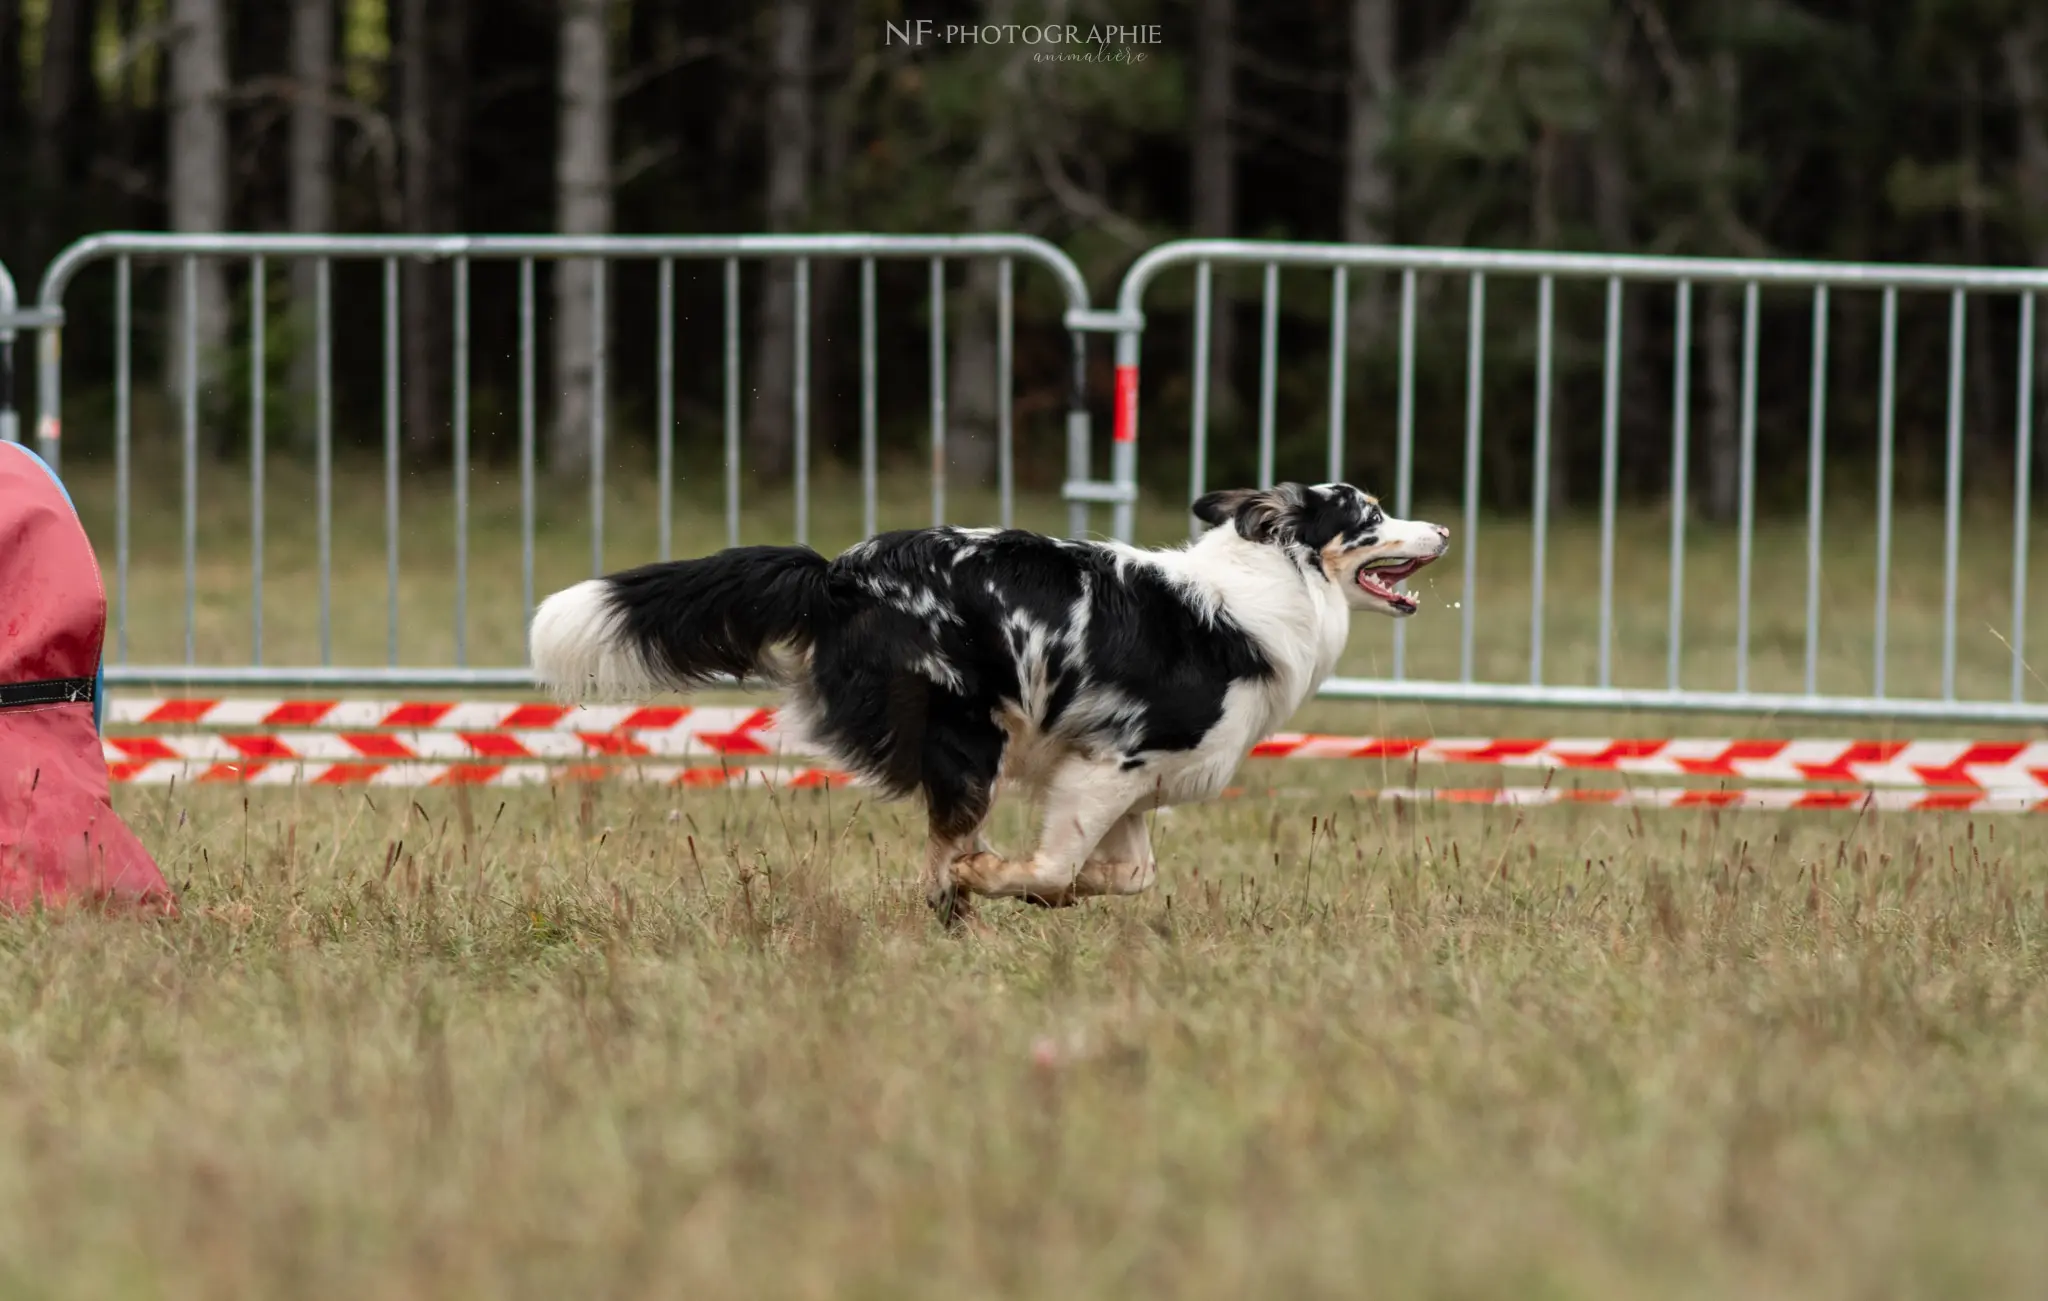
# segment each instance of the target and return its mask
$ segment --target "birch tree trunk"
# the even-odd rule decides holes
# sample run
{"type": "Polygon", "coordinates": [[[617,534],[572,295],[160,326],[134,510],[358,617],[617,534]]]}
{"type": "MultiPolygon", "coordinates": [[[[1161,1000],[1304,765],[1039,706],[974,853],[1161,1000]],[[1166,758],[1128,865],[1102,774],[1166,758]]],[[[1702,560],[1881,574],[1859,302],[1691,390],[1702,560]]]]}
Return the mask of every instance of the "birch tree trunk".
{"type": "MultiPolygon", "coordinates": [[[[1235,145],[1234,58],[1234,0],[1196,0],[1195,63],[1195,109],[1192,141],[1192,203],[1195,236],[1227,238],[1235,233],[1237,198],[1235,145]]],[[[1212,283],[1211,360],[1210,364],[1212,428],[1226,428],[1235,423],[1241,407],[1233,381],[1236,332],[1226,268],[1218,268],[1212,283]]]]}
{"type": "MultiPolygon", "coordinates": [[[[228,227],[229,156],[225,98],[227,87],[224,17],[220,0],[171,0],[168,168],[171,230],[183,233],[218,233],[228,227]]],[[[167,386],[172,393],[182,393],[185,331],[190,331],[197,347],[197,381],[202,403],[218,399],[207,394],[227,345],[229,321],[223,266],[217,259],[196,259],[196,303],[188,319],[181,270],[172,277],[171,345],[166,353],[167,386]]]]}
{"type": "MultiPolygon", "coordinates": [[[[605,235],[613,227],[612,148],[612,99],[609,0],[564,0],[562,5],[559,80],[559,135],[557,165],[557,230],[566,235],[605,235]]],[[[553,358],[557,404],[550,465],[556,474],[573,474],[589,464],[592,415],[605,396],[595,390],[598,355],[593,334],[595,322],[593,292],[604,265],[593,259],[559,263],[554,277],[555,327],[553,358]]]]}
{"type": "MultiPolygon", "coordinates": [[[[814,17],[813,0],[778,0],[773,9],[772,84],[766,128],[767,173],[766,220],[770,232],[796,230],[808,208],[813,115],[810,69],[814,17]]],[[[793,463],[794,429],[791,408],[794,391],[794,265],[786,259],[768,262],[762,284],[750,389],[753,402],[748,418],[747,454],[752,472],[771,479],[789,474],[793,463]]]]}
{"type": "MultiPolygon", "coordinates": [[[[334,92],[334,0],[292,0],[291,63],[294,93],[290,127],[290,214],[292,231],[302,234],[331,233],[333,225],[333,117],[329,98],[334,92]]],[[[292,293],[294,328],[291,380],[295,441],[303,449],[313,446],[316,426],[316,264],[308,258],[292,263],[292,293]]]]}
{"type": "MultiPolygon", "coordinates": [[[[997,313],[999,306],[999,263],[993,259],[975,259],[968,264],[965,289],[947,320],[954,324],[950,362],[947,442],[948,470],[963,485],[983,486],[992,481],[998,461],[998,404],[1009,396],[998,394],[997,313]]],[[[1017,131],[1022,63],[1013,50],[998,45],[993,53],[1000,63],[982,123],[981,146],[964,179],[970,230],[977,232],[1007,231],[1017,225],[1020,152],[1017,131]]],[[[984,0],[982,23],[1001,26],[1015,21],[1016,0],[984,0]]]]}

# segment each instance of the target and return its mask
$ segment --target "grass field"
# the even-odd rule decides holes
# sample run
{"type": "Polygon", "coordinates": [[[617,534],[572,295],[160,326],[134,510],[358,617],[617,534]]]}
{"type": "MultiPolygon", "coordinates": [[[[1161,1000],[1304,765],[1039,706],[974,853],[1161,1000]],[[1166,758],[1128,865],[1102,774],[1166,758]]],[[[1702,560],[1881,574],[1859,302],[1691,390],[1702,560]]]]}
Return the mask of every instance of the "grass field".
{"type": "MultiPolygon", "coordinates": [[[[1245,780],[1311,791],[1160,814],[1161,885],[1146,898],[1056,912],[993,906],[988,935],[941,935],[917,898],[918,811],[849,796],[604,787],[494,794],[123,789],[116,800],[183,892],[184,918],[165,924],[37,917],[0,932],[0,1294],[85,1296],[1271,1297],[2036,1296],[2048,1268],[2047,832],[2032,819],[1389,807],[1345,790],[1408,781],[1405,769],[1258,762],[1245,780]]],[[[233,501],[208,510],[199,635],[210,659],[236,659],[248,612],[233,501]]],[[[335,565],[340,658],[382,657],[382,553],[350,524],[335,565]]],[[[1939,544],[1900,546],[1893,673],[1926,682],[1940,596],[1939,544]]],[[[1304,715],[1344,730],[1543,731],[1550,719],[1326,704],[1304,715]]],[[[1759,558],[1759,666],[1796,672],[1804,571],[1759,558]]],[[[1868,664],[1846,627],[1868,627],[1854,514],[1830,559],[1828,673],[1868,664]]],[[[132,608],[152,625],[181,617],[174,529],[152,508],[137,539],[132,608]]],[[[1703,535],[1694,567],[1703,684],[1726,662],[1728,542],[1703,535]]],[[[307,650],[304,549],[274,544],[276,659],[307,650]]],[[[1410,661],[1436,672],[1455,639],[1456,556],[1411,629],[1410,661]]],[[[2003,626],[2007,553],[1974,541],[1962,598],[1971,626],[2003,626]]],[[[437,652],[449,594],[423,562],[402,595],[415,660],[437,652]]],[[[1619,666],[1655,680],[1663,657],[1661,597],[1622,610],[1619,666]]],[[[1527,602],[1512,521],[1482,532],[1481,599],[1527,602]]],[[[1577,719],[1573,731],[1788,733],[1785,720],[1577,719]]],[[[1622,560],[1630,591],[1655,589],[1663,522],[1631,515],[1622,560]]],[[[1555,594],[1558,681],[1587,673],[1582,597],[1555,594]]],[[[1483,663],[1526,673],[1526,603],[1519,620],[1483,624],[1483,663]]],[[[587,568],[587,542],[554,520],[542,590],[587,568]]],[[[2001,691],[2009,662],[1970,641],[1958,680],[1976,695],[2001,691]]],[[[517,570],[509,635],[480,613],[472,659],[517,662],[517,570]]],[[[1585,564],[1590,526],[1571,520],[1552,541],[1557,575],[1585,564]]],[[[614,564],[652,550],[646,511],[622,510],[614,564]]],[[[1386,626],[1360,618],[1352,668],[1385,662],[1386,626]]],[[[505,602],[503,561],[473,576],[479,604],[505,602]]],[[[439,536],[441,504],[423,490],[417,540],[439,536]]],[[[133,648],[135,659],[180,658],[183,634],[133,648]]],[[[996,842],[1022,842],[1025,811],[1000,814],[996,842]]],[[[104,519],[104,484],[79,485],[87,520],[104,519]]],[[[505,496],[494,488],[479,505],[502,541],[505,496]]]]}

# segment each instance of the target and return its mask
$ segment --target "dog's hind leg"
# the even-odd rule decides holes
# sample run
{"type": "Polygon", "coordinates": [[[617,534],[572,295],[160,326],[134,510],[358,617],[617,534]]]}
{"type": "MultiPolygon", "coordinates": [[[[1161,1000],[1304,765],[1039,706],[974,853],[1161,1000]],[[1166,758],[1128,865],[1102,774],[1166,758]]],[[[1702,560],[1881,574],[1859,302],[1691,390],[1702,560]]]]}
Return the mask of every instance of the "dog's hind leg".
{"type": "Polygon", "coordinates": [[[1093,860],[1103,864],[1089,880],[1090,887],[1142,880],[1149,885],[1151,875],[1149,839],[1134,807],[1151,792],[1153,777],[1142,771],[1127,771],[1118,761],[1073,758],[1063,762],[1047,787],[1045,821],[1038,849],[1028,860],[1009,859],[983,850],[953,862],[950,874],[954,887],[992,896],[1020,898],[1051,905],[1068,904],[1080,890],[1079,882],[1093,860]],[[1134,860],[1129,868],[1117,866],[1128,855],[1134,860]],[[1145,867],[1135,865],[1141,846],[1145,867]],[[1104,845],[1113,830],[1119,832],[1114,842],[1104,845]],[[1122,828],[1128,817],[1133,828],[1122,828]]]}
{"type": "Polygon", "coordinates": [[[1024,901],[1046,907],[1067,906],[1087,897],[1135,895],[1149,889],[1156,881],[1157,869],[1144,809],[1133,809],[1111,827],[1082,867],[1066,895],[1059,897],[1026,896],[1024,901]]]}
{"type": "Polygon", "coordinates": [[[955,863],[980,851],[981,834],[991,808],[1005,740],[1003,732],[985,719],[975,722],[941,715],[941,725],[927,728],[920,747],[921,781],[928,807],[929,835],[923,881],[927,902],[946,926],[971,918],[971,903],[956,877],[955,863]]]}

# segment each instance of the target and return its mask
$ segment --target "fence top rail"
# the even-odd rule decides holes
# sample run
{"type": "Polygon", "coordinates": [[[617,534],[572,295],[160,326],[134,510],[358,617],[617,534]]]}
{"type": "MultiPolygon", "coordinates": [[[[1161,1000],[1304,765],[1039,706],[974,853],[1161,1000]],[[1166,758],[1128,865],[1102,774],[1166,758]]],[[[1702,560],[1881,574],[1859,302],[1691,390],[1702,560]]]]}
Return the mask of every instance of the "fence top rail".
{"type": "Polygon", "coordinates": [[[2048,290],[2048,268],[2007,268],[1575,253],[1563,252],[1305,243],[1219,239],[1171,241],[1151,248],[1133,262],[1122,279],[1116,306],[1120,316],[1140,313],[1144,290],[1156,275],[1169,267],[1204,262],[1311,268],[1369,268],[1595,279],[1756,283],[1768,285],[1880,289],[2024,291],[2048,290]]]}
{"type": "Polygon", "coordinates": [[[939,236],[879,234],[759,234],[698,236],[430,235],[307,235],[251,233],[179,234],[148,232],[106,232],[79,239],[60,253],[43,275],[38,301],[46,308],[57,308],[70,279],[87,264],[118,256],[251,256],[351,258],[476,259],[482,260],[592,258],[608,260],[793,257],[850,258],[923,258],[1015,256],[1039,263],[1059,279],[1070,310],[1086,311],[1090,305],[1086,282],[1077,265],[1062,249],[1039,237],[1014,232],[939,236]]]}

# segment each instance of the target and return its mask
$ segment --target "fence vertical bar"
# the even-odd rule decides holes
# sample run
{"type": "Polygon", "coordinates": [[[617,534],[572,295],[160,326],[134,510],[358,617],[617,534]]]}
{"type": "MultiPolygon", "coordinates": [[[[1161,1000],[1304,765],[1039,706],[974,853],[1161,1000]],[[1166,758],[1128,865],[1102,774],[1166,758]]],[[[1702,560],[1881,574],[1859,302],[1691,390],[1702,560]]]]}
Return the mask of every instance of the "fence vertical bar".
{"type": "Polygon", "coordinates": [[[128,611],[132,461],[132,260],[124,254],[116,262],[115,344],[115,397],[117,628],[116,642],[117,662],[124,664],[128,661],[128,611]]]}
{"type": "Polygon", "coordinates": [[[2027,666],[2025,659],[2027,616],[2027,586],[2033,421],[2036,314],[2036,293],[2029,291],[2021,294],[2014,464],[2014,505],[2011,652],[2011,696],[2014,703],[2023,702],[2027,666]]]}
{"type": "Polygon", "coordinates": [[[1469,282],[1466,409],[1462,555],[1463,581],[1460,599],[1460,682],[1472,682],[1475,668],[1475,640],[1476,540],[1478,519],[1481,442],[1484,403],[1483,374],[1486,281],[1483,273],[1474,271],[1469,282]]]}
{"type": "MultiPolygon", "coordinates": [[[[1417,278],[1416,271],[1410,267],[1402,272],[1399,341],[1396,448],[1396,515],[1405,519],[1411,515],[1413,458],[1415,326],[1417,278]]],[[[1405,679],[1405,653],[1406,623],[1402,622],[1395,625],[1392,650],[1393,677],[1397,680],[1405,679]]]]}
{"type": "Polygon", "coordinates": [[[657,440],[658,522],[659,560],[670,561],[673,552],[672,519],[674,428],[674,259],[664,258],[660,261],[658,276],[657,440]]]}
{"type": "Polygon", "coordinates": [[[1804,657],[1804,692],[1809,695],[1817,694],[1822,524],[1825,459],[1826,391],[1829,298],[1827,286],[1815,287],[1812,309],[1812,346],[1809,409],[1807,580],[1806,625],[1804,657]]]}
{"type": "Polygon", "coordinates": [[[1688,502],[1691,334],[1692,328],[1692,283],[1688,280],[1678,282],[1674,314],[1671,484],[1668,629],[1667,634],[1667,687],[1674,692],[1680,689],[1682,662],[1682,633],[1685,539],[1688,502]]]}
{"type": "Polygon", "coordinates": [[[250,452],[252,665],[263,663],[263,609],[266,421],[265,416],[266,392],[266,258],[258,255],[250,260],[250,452]]]}
{"type": "Polygon", "coordinates": [[[1887,286],[1882,297],[1879,423],[1878,548],[1873,683],[1873,696],[1882,700],[1886,692],[1888,625],[1888,590],[1890,563],[1894,463],[1897,288],[1887,286]]]}
{"type": "Polygon", "coordinates": [[[794,369],[792,396],[794,535],[797,546],[807,545],[809,541],[809,434],[810,266],[808,258],[798,258],[794,267],[793,292],[794,336],[794,369]]]}
{"type": "MultiPolygon", "coordinates": [[[[1212,264],[1206,260],[1197,263],[1193,330],[1192,383],[1190,414],[1190,470],[1189,503],[1197,502],[1206,492],[1206,470],[1210,340],[1213,272],[1212,264]]],[[[1203,525],[1190,517],[1189,538],[1196,538],[1203,530],[1203,525]]]]}
{"type": "Polygon", "coordinates": [[[320,628],[321,664],[333,664],[332,628],[333,442],[332,263],[323,256],[315,262],[316,442],[320,628]]]}
{"type": "Polygon", "coordinates": [[[932,524],[937,525],[945,523],[946,473],[945,421],[946,415],[945,372],[946,367],[945,340],[944,262],[936,257],[931,260],[929,272],[930,325],[929,332],[930,368],[930,435],[932,524]]]}
{"type": "Polygon", "coordinates": [[[1260,359],[1259,430],[1258,459],[1259,488],[1270,488],[1276,480],[1275,453],[1275,400],[1277,357],[1277,328],[1279,289],[1279,269],[1276,263],[1268,262],[1264,269],[1260,359]]]}
{"type": "Polygon", "coordinates": [[[1013,306],[1013,260],[1005,256],[998,262],[997,427],[999,491],[999,525],[1007,530],[1014,522],[1013,369],[1014,331],[1013,306]]]}
{"type": "Polygon", "coordinates": [[[466,665],[466,626],[469,508],[469,372],[470,330],[469,259],[460,256],[454,262],[454,360],[452,426],[454,447],[455,557],[454,644],[456,665],[466,665]]]}
{"type": "Polygon", "coordinates": [[[1620,398],[1621,331],[1624,302],[1622,281],[1615,276],[1607,280],[1603,356],[1600,496],[1599,613],[1598,686],[1612,686],[1612,655],[1614,620],[1614,558],[1618,477],[1618,433],[1620,398]]]}
{"type": "Polygon", "coordinates": [[[1343,481],[1346,414],[1346,388],[1348,365],[1348,268],[1339,265],[1332,273],[1331,296],[1331,326],[1327,455],[1325,481],[1334,483],[1343,481]]]}
{"type": "Polygon", "coordinates": [[[741,450],[740,427],[740,286],[739,263],[736,258],[727,258],[724,265],[725,421],[725,510],[728,546],[739,546],[740,526],[740,468],[741,450]]]}
{"type": "Polygon", "coordinates": [[[1755,518],[1755,467],[1757,404],[1757,361],[1761,288],[1752,280],[1745,285],[1740,424],[1738,569],[1736,691],[1745,693],[1749,688],[1752,580],[1755,518]]]}
{"type": "Polygon", "coordinates": [[[396,259],[386,258],[383,264],[383,452],[387,599],[387,663],[396,666],[399,653],[399,502],[401,338],[402,320],[400,313],[400,269],[396,259]]]}
{"type": "Polygon", "coordinates": [[[181,320],[183,383],[181,406],[182,559],[184,582],[184,619],[185,663],[194,664],[196,656],[196,557],[198,400],[197,313],[197,259],[189,254],[182,259],[182,316],[181,320]]]}
{"type": "Polygon", "coordinates": [[[605,493],[607,454],[608,381],[607,366],[608,307],[607,300],[609,262],[593,258],[591,289],[591,334],[592,364],[590,382],[589,489],[592,577],[600,577],[604,571],[605,493]]]}
{"type": "Polygon", "coordinates": [[[536,277],[534,259],[522,258],[519,269],[519,339],[520,361],[519,388],[519,472],[520,476],[522,616],[523,626],[529,624],[535,607],[535,564],[537,424],[536,397],[536,277]]]}
{"type": "MultiPolygon", "coordinates": [[[[1092,464],[1090,418],[1088,408],[1088,361],[1086,336],[1080,331],[1069,329],[1070,377],[1066,420],[1067,446],[1067,480],[1078,484],[1089,478],[1092,464]]],[[[1084,536],[1089,526],[1090,506],[1086,500],[1070,500],[1068,504],[1068,536],[1078,538],[1084,536]]]]}
{"type": "Polygon", "coordinates": [[[1964,422],[1964,378],[1966,349],[1967,293],[1960,288],[1952,290],[1946,443],[1944,535],[1944,593],[1942,643],[1941,689],[1944,700],[1955,700],[1957,608],[1964,422]]]}
{"type": "Polygon", "coordinates": [[[876,262],[871,256],[861,260],[860,295],[861,330],[861,470],[863,538],[873,537],[878,531],[878,456],[876,322],[876,262]]]}
{"type": "Polygon", "coordinates": [[[1530,683],[1541,684],[1544,634],[1544,587],[1549,501],[1551,383],[1554,313],[1554,278],[1545,274],[1539,281],[1533,505],[1530,683]]]}

